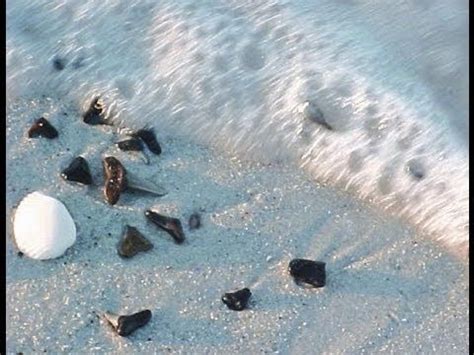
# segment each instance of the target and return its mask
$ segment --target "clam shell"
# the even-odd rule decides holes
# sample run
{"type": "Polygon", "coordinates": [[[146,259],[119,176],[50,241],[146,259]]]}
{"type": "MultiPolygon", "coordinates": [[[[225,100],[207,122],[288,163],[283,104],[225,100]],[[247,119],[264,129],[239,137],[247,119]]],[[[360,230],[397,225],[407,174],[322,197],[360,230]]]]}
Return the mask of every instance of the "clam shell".
{"type": "Polygon", "coordinates": [[[76,227],[72,218],[63,203],[56,199],[48,196],[40,192],[33,192],[25,197],[20,203],[15,213],[13,224],[16,245],[18,249],[30,258],[42,260],[56,258],[64,254],[66,250],[74,244],[76,240],[76,227]]]}

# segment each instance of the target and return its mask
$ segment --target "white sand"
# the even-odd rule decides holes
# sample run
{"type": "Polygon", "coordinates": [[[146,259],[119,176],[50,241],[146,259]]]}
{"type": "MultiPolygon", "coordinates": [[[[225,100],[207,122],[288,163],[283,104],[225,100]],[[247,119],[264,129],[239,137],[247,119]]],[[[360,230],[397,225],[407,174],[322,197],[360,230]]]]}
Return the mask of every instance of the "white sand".
{"type": "Polygon", "coordinates": [[[110,128],[86,126],[75,111],[58,101],[44,99],[29,103],[19,101],[8,115],[7,208],[8,214],[24,195],[37,189],[63,200],[76,221],[79,233],[78,242],[60,259],[40,262],[18,257],[10,233],[7,239],[7,347],[9,352],[16,352],[125,353],[173,352],[178,353],[345,353],[372,353],[383,350],[395,353],[468,353],[468,272],[465,265],[400,223],[331,188],[316,185],[291,166],[255,166],[188,142],[185,137],[168,137],[164,131],[157,134],[163,146],[163,155],[152,158],[148,167],[133,155],[117,151],[112,144],[117,138],[110,128]],[[127,168],[144,177],[154,177],[171,191],[163,198],[125,194],[114,208],[104,203],[100,186],[84,187],[63,182],[58,173],[73,156],[84,153],[91,166],[96,184],[102,185],[100,158],[105,152],[115,154],[127,168]],[[146,222],[142,212],[149,207],[179,218],[184,222],[193,211],[202,210],[203,227],[195,232],[186,230],[187,242],[183,245],[175,245],[167,235],[146,222]],[[287,273],[288,262],[295,257],[313,258],[327,262],[328,282],[325,288],[316,290],[297,287],[287,273]],[[146,308],[153,310],[152,322],[128,338],[119,338],[95,315],[106,310],[122,313],[131,313],[146,308]],[[116,252],[116,244],[125,223],[136,226],[154,243],[155,248],[128,261],[120,259],[116,252]],[[45,111],[55,112],[50,119],[60,132],[58,140],[25,139],[29,118],[45,111]],[[228,310],[219,299],[223,292],[246,286],[253,292],[251,309],[240,313],[228,310]]]}
{"type": "Polygon", "coordinates": [[[395,1],[385,4],[369,1],[196,1],[8,0],[7,7],[7,220],[23,197],[36,189],[62,200],[78,225],[78,242],[60,259],[41,262],[18,257],[10,227],[7,233],[7,347],[9,352],[120,353],[236,353],[329,354],[374,352],[464,354],[468,352],[468,260],[468,189],[467,1],[395,1]],[[95,94],[102,95],[115,123],[125,127],[154,126],[164,151],[146,166],[139,156],[116,151],[117,127],[90,127],[81,122],[80,115],[95,94]],[[170,193],[163,198],[124,193],[116,207],[107,205],[101,195],[103,154],[113,154],[133,173],[162,182],[170,193]],[[187,243],[176,246],[168,235],[146,222],[143,211],[150,207],[186,222],[191,213],[202,210],[203,228],[192,232],[186,229],[187,243]],[[300,257],[327,262],[327,285],[322,289],[305,289],[294,284],[286,269],[290,259],[300,257]],[[119,338],[96,316],[105,310],[129,314],[146,308],[153,312],[151,323],[128,338],[119,338]],[[156,247],[128,261],[117,257],[116,246],[125,223],[137,227],[156,247]],[[77,155],[83,155],[91,165],[95,186],[85,187],[63,182],[58,173],[77,155]],[[243,312],[230,312],[220,300],[222,293],[246,286],[253,292],[251,309],[243,312]],[[44,116],[60,131],[58,140],[26,139],[26,132],[34,119],[44,116]],[[312,123],[297,111],[307,99],[321,109],[334,131],[328,131],[312,123]],[[406,169],[413,161],[424,172],[419,182],[406,169]],[[57,57],[65,61],[64,71],[54,71],[51,60],[57,57]]]}

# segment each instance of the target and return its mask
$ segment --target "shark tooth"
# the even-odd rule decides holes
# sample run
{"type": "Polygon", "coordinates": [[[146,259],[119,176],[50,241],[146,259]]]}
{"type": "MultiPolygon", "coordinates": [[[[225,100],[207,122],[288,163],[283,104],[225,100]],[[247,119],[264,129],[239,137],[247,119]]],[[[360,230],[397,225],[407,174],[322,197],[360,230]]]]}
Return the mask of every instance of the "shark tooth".
{"type": "Polygon", "coordinates": [[[83,116],[83,120],[86,124],[93,125],[111,125],[111,123],[106,119],[105,114],[104,106],[99,97],[95,97],[91,103],[88,109],[83,116]]]}
{"type": "Polygon", "coordinates": [[[235,292],[227,293],[224,294],[221,299],[222,299],[223,303],[226,304],[229,309],[237,311],[240,311],[246,308],[248,304],[248,302],[251,296],[251,292],[248,288],[244,288],[235,292]]]}
{"type": "Polygon", "coordinates": [[[121,257],[128,258],[132,257],[140,252],[144,252],[153,249],[153,244],[140,233],[137,228],[127,225],[126,225],[124,233],[118,245],[117,249],[118,253],[121,257]]]}
{"type": "Polygon", "coordinates": [[[103,159],[103,167],[105,179],[104,194],[107,202],[112,205],[116,204],[118,201],[122,192],[126,190],[136,190],[153,194],[157,196],[162,196],[167,194],[167,192],[160,184],[143,179],[126,170],[119,160],[110,156],[103,159]]]}
{"type": "Polygon", "coordinates": [[[131,134],[133,135],[131,136],[140,138],[146,145],[150,151],[156,155],[160,155],[162,151],[161,147],[156,138],[154,131],[151,129],[142,129],[135,132],[131,134]]]}
{"type": "Polygon", "coordinates": [[[30,138],[45,137],[43,138],[53,139],[57,137],[58,137],[58,132],[49,122],[49,121],[42,117],[35,121],[28,131],[28,137],[30,138]]]}
{"type": "Polygon", "coordinates": [[[303,283],[311,285],[316,288],[324,287],[326,282],[326,277],[325,264],[324,262],[302,259],[293,259],[289,264],[289,270],[290,274],[295,280],[298,284],[303,283]]]}
{"type": "Polygon", "coordinates": [[[89,167],[87,161],[83,157],[79,156],[72,160],[68,167],[64,169],[61,173],[61,177],[68,181],[72,181],[88,185],[92,184],[92,179],[89,167]]]}
{"type": "Polygon", "coordinates": [[[120,194],[126,189],[127,185],[127,174],[125,169],[121,163],[116,158],[112,157],[106,157],[103,161],[103,167],[105,180],[104,191],[104,195],[107,202],[112,205],[116,204],[120,198],[120,194]]]}
{"type": "Polygon", "coordinates": [[[162,215],[150,210],[146,210],[145,215],[147,219],[160,228],[164,230],[169,233],[177,244],[181,244],[185,241],[185,237],[180,220],[178,219],[162,215]]]}
{"type": "Polygon", "coordinates": [[[139,328],[145,326],[151,319],[153,313],[149,310],[145,310],[129,315],[118,315],[111,312],[105,312],[104,317],[112,326],[118,335],[123,336],[127,336],[129,335],[139,328]]]}

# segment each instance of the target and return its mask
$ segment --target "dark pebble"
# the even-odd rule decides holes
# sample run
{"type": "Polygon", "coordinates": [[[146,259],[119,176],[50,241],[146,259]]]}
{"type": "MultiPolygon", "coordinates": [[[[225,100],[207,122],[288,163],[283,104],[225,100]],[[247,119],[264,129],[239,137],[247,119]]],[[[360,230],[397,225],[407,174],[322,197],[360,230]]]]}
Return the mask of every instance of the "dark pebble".
{"type": "Polygon", "coordinates": [[[146,210],[145,215],[147,219],[160,228],[164,230],[170,234],[173,238],[176,243],[179,244],[184,243],[185,237],[180,220],[178,219],[162,215],[159,214],[150,210],[146,210]]]}
{"type": "Polygon", "coordinates": [[[17,253],[18,258],[19,256],[20,258],[24,256],[24,253],[20,251],[17,253]]]}
{"type": "Polygon", "coordinates": [[[248,304],[248,302],[251,296],[251,291],[247,288],[245,288],[232,293],[225,293],[221,298],[224,304],[226,304],[229,309],[237,311],[240,311],[246,308],[248,304]]]}
{"type": "Polygon", "coordinates": [[[104,316],[107,320],[112,326],[119,336],[127,336],[129,335],[139,328],[145,326],[151,319],[153,313],[149,310],[144,310],[137,313],[129,315],[124,315],[120,316],[109,312],[106,312],[104,316]]]}
{"type": "Polygon", "coordinates": [[[120,198],[120,194],[126,189],[127,185],[126,175],[126,171],[122,164],[116,158],[112,157],[106,157],[103,161],[103,168],[105,180],[104,191],[104,195],[107,202],[112,205],[116,204],[120,198]]]}
{"type": "Polygon", "coordinates": [[[298,284],[301,283],[309,284],[316,288],[323,287],[325,286],[326,278],[325,265],[327,265],[323,262],[301,259],[293,259],[289,264],[289,271],[290,273],[298,284]]]}
{"type": "Polygon", "coordinates": [[[419,160],[415,159],[411,159],[407,164],[407,169],[408,171],[415,179],[420,180],[424,178],[425,174],[425,170],[422,163],[419,160]]]}
{"type": "Polygon", "coordinates": [[[40,136],[43,137],[50,139],[54,139],[54,138],[58,137],[58,132],[45,118],[41,117],[42,118],[37,119],[34,123],[30,128],[28,132],[28,137],[31,138],[36,138],[40,136]]]}
{"type": "Polygon", "coordinates": [[[83,121],[87,124],[92,125],[111,125],[111,124],[105,117],[105,113],[103,105],[100,103],[99,98],[95,98],[90,105],[88,110],[84,113],[83,117],[83,121]]]}
{"type": "Polygon", "coordinates": [[[128,258],[132,257],[138,253],[147,251],[153,249],[153,244],[147,239],[134,227],[126,225],[125,230],[117,248],[118,253],[121,257],[128,258]]]}
{"type": "Polygon", "coordinates": [[[131,136],[137,137],[143,140],[143,141],[151,152],[157,155],[160,155],[162,151],[161,147],[156,138],[154,131],[151,129],[142,129],[135,132],[131,136]]]}
{"type": "Polygon", "coordinates": [[[60,58],[55,58],[53,61],[53,68],[59,71],[63,70],[65,67],[66,63],[64,59],[60,58]]]}
{"type": "Polygon", "coordinates": [[[127,151],[142,151],[144,147],[142,142],[139,138],[133,137],[132,138],[121,141],[117,143],[117,145],[120,150],[127,151]]]}
{"type": "Polygon", "coordinates": [[[193,213],[190,217],[188,223],[190,229],[196,229],[200,227],[201,225],[201,219],[199,214],[195,213],[193,213]]]}
{"type": "Polygon", "coordinates": [[[92,178],[89,167],[87,161],[83,157],[79,156],[79,157],[74,158],[67,168],[64,169],[61,173],[61,177],[66,180],[80,183],[86,185],[92,184],[92,178]]]}

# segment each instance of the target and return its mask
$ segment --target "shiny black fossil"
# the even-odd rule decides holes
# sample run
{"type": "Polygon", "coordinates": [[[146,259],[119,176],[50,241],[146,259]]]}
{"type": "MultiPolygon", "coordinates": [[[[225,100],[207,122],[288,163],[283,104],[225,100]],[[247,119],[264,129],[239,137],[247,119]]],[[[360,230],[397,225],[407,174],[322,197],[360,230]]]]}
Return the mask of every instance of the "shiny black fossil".
{"type": "Polygon", "coordinates": [[[120,198],[120,194],[127,188],[127,182],[126,171],[122,164],[116,158],[112,157],[106,157],[103,161],[103,167],[105,180],[104,191],[104,195],[107,202],[112,205],[116,204],[120,198]]]}
{"type": "Polygon", "coordinates": [[[142,129],[132,133],[132,137],[137,137],[141,139],[146,145],[151,152],[157,155],[160,155],[162,151],[161,147],[156,138],[154,131],[151,129],[142,129]]]}
{"type": "Polygon", "coordinates": [[[105,111],[103,105],[100,101],[100,98],[96,97],[91,103],[88,109],[83,116],[83,120],[86,124],[93,125],[111,125],[111,123],[106,119],[105,115],[105,111]]]}
{"type": "Polygon", "coordinates": [[[151,319],[153,313],[149,310],[145,310],[129,315],[117,315],[107,311],[104,315],[105,319],[110,323],[118,335],[123,336],[127,336],[129,335],[139,328],[145,326],[151,319]]]}
{"type": "Polygon", "coordinates": [[[61,173],[61,177],[68,181],[72,181],[88,185],[92,184],[92,179],[89,167],[87,161],[82,157],[80,156],[73,159],[69,166],[64,169],[61,173]]]}
{"type": "Polygon", "coordinates": [[[248,302],[251,296],[251,291],[247,288],[246,288],[230,293],[226,293],[222,296],[221,300],[222,300],[224,304],[226,304],[229,309],[233,310],[240,311],[246,308],[248,304],[248,302]]]}
{"type": "Polygon", "coordinates": [[[181,223],[179,219],[174,218],[162,215],[157,213],[150,210],[146,210],[145,215],[147,219],[160,228],[164,230],[169,233],[177,244],[184,243],[185,237],[181,223]]]}
{"type": "Polygon", "coordinates": [[[293,259],[289,264],[289,270],[290,274],[295,280],[298,284],[303,283],[311,285],[316,288],[324,287],[326,282],[326,277],[325,264],[324,262],[302,259],[293,259]]]}
{"type": "Polygon", "coordinates": [[[42,118],[37,119],[28,131],[28,137],[30,138],[45,137],[43,138],[53,139],[57,137],[58,137],[58,132],[45,118],[41,117],[42,118]]]}
{"type": "Polygon", "coordinates": [[[140,233],[137,228],[127,225],[126,224],[125,230],[117,247],[118,254],[122,257],[127,258],[133,257],[140,252],[144,252],[153,249],[153,244],[140,233]]]}

